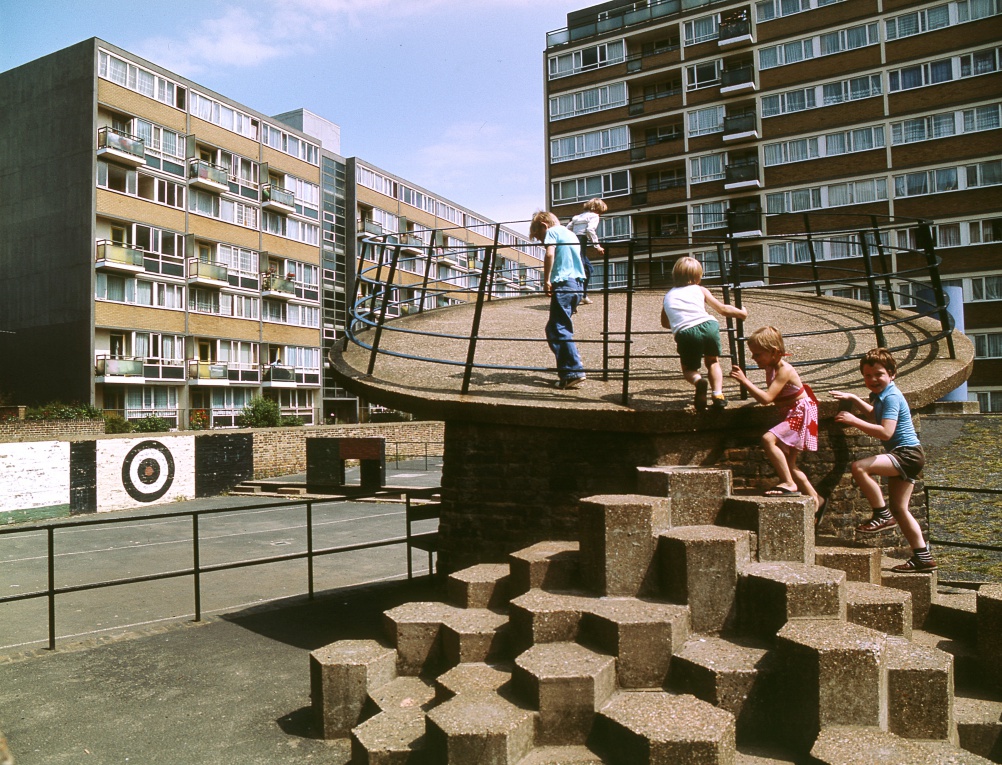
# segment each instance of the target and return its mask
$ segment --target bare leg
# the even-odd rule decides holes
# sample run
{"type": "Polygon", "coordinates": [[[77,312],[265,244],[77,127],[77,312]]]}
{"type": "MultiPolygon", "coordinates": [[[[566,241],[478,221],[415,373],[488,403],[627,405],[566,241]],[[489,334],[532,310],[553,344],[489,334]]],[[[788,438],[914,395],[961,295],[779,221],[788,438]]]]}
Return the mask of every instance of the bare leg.
{"type": "Polygon", "coordinates": [[[717,356],[706,356],[704,360],[707,367],[711,392],[718,392],[722,391],[723,377],[722,370],[717,356]]]}
{"type": "Polygon", "coordinates": [[[692,385],[696,385],[702,377],[702,376],[699,370],[688,369],[683,367],[682,372],[685,379],[692,385]]]}
{"type": "Polygon", "coordinates": [[[797,485],[793,479],[787,459],[787,455],[774,434],[767,431],[761,438],[761,444],[766,455],[778,476],[779,481],[777,485],[792,491],[796,489],[797,485]]]}
{"type": "Polygon", "coordinates": [[[896,520],[902,532],[912,549],[923,549],[926,545],[920,526],[908,508],[913,488],[912,484],[896,475],[888,478],[890,501],[890,511],[896,520]]]}
{"type": "Polygon", "coordinates": [[[787,453],[788,466],[793,479],[800,491],[806,496],[812,497],[815,501],[815,512],[820,510],[823,502],[804,471],[797,467],[797,462],[799,455],[798,450],[790,449],[787,453]]]}
{"type": "Polygon", "coordinates": [[[872,508],[876,509],[884,507],[885,503],[882,488],[874,476],[897,476],[897,470],[886,455],[876,455],[852,463],[851,472],[854,480],[872,508]]]}

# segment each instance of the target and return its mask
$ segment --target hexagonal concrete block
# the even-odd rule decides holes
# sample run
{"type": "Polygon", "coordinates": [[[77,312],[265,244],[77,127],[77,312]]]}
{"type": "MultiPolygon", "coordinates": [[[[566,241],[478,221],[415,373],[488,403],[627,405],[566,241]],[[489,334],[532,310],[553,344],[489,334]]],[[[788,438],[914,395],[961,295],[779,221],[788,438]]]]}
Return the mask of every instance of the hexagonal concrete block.
{"type": "Polygon", "coordinates": [[[512,600],[509,609],[510,637],[513,653],[518,654],[534,645],[542,643],[572,641],[577,640],[582,614],[590,608],[594,598],[566,593],[553,593],[534,589],[512,600]]]}
{"type": "Polygon", "coordinates": [[[410,712],[383,712],[362,723],[351,731],[352,747],[352,765],[405,765],[416,761],[423,753],[425,746],[425,716],[423,711],[419,708],[410,712]]]}
{"type": "Polygon", "coordinates": [[[527,755],[533,746],[535,713],[496,695],[472,694],[460,694],[429,711],[427,715],[426,749],[430,762],[453,763],[476,763],[486,765],[516,765],[527,755]]]}
{"type": "Polygon", "coordinates": [[[691,613],[691,625],[694,632],[719,632],[733,621],[738,573],[749,564],[749,532],[715,526],[700,526],[675,527],[659,537],[658,560],[660,589],[662,596],[673,602],[688,605],[691,613]]]}
{"type": "Polygon", "coordinates": [[[411,602],[386,611],[383,615],[383,623],[390,640],[397,650],[398,671],[402,674],[415,675],[436,669],[444,661],[441,639],[441,627],[446,618],[462,610],[442,602],[411,602]]]}
{"type": "Polygon", "coordinates": [[[399,712],[406,713],[427,708],[435,699],[435,685],[417,677],[406,676],[398,678],[369,691],[369,698],[380,712],[394,713],[399,712]]]}
{"type": "Polygon", "coordinates": [[[977,614],[977,640],[978,650],[985,672],[994,682],[997,688],[1002,688],[1002,584],[990,584],[979,587],[976,604],[977,614]]]}
{"type": "Polygon", "coordinates": [[[855,581],[847,581],[845,585],[846,609],[848,621],[882,632],[910,639],[912,634],[911,594],[899,589],[855,581]]]}
{"type": "Polygon", "coordinates": [[[848,581],[863,582],[873,584],[881,584],[881,552],[879,548],[819,547],[815,547],[815,564],[821,566],[844,571],[848,581]]]}
{"type": "Polygon", "coordinates": [[[447,580],[447,591],[449,602],[461,608],[488,609],[502,610],[507,607],[508,598],[509,564],[478,564],[450,574],[447,580]]]}
{"type": "Polygon", "coordinates": [[[887,637],[882,633],[840,620],[791,620],[776,634],[777,704],[776,727],[782,738],[797,747],[809,747],[822,729],[835,725],[872,726],[887,729],[886,674],[881,665],[887,637]]]}
{"type": "Polygon", "coordinates": [[[436,689],[435,697],[438,702],[442,702],[462,693],[488,695],[499,693],[511,680],[511,667],[506,665],[479,663],[463,663],[436,677],[435,685],[436,689]]]}
{"type": "Polygon", "coordinates": [[[830,726],[823,730],[810,749],[811,762],[820,765],[872,765],[876,763],[907,763],[913,765],[989,765],[988,761],[945,742],[920,741],[903,739],[889,732],[873,728],[864,728],[853,726],[830,726]]]}
{"type": "Polygon", "coordinates": [[[888,677],[888,731],[904,738],[949,740],[956,743],[956,731],[953,712],[954,690],[953,657],[942,651],[913,643],[906,639],[889,637],[885,645],[884,664],[888,677]]]}
{"type": "Polygon", "coordinates": [[[732,486],[731,471],[723,469],[682,466],[662,466],[658,467],[637,467],[637,493],[671,498],[672,526],[714,524],[726,498],[730,496],[732,486]]]}
{"type": "Polygon", "coordinates": [[[656,547],[656,533],[671,526],[670,501],[643,495],[600,495],[581,500],[579,504],[580,566],[582,581],[586,589],[599,595],[614,596],[635,596],[653,588],[652,565],[656,547]]]}
{"type": "Polygon", "coordinates": [[[794,563],[753,563],[746,567],[739,578],[737,602],[738,628],[743,633],[770,639],[789,620],[802,619],[820,619],[843,620],[847,617],[844,588],[845,572],[817,566],[794,563]]]}
{"type": "Polygon", "coordinates": [[[938,583],[938,577],[936,572],[926,573],[899,573],[891,571],[891,567],[900,563],[900,561],[888,558],[881,558],[881,574],[880,585],[887,587],[891,587],[904,590],[910,593],[912,597],[912,614],[913,628],[920,629],[925,625],[936,591],[938,583]]]}
{"type": "Polygon", "coordinates": [[[756,532],[758,541],[758,560],[763,561],[788,561],[802,563],[814,563],[815,553],[814,536],[814,501],[807,497],[756,496],[752,497],[731,497],[723,505],[718,522],[722,525],[756,532]]]}
{"type": "Polygon", "coordinates": [[[585,744],[591,730],[596,711],[606,702],[615,689],[615,658],[592,651],[576,643],[550,643],[534,646],[516,658],[513,674],[513,687],[538,710],[537,744],[585,744]]]}
{"type": "Polygon", "coordinates": [[[532,589],[543,589],[554,591],[573,589],[579,585],[579,542],[563,541],[543,541],[524,549],[509,554],[510,579],[509,586],[511,597],[523,594],[532,589]]]}
{"type": "Polygon", "coordinates": [[[1002,762],[1002,702],[989,700],[956,696],[954,700],[954,713],[958,734],[959,744],[963,749],[986,758],[994,762],[1002,762]]]}
{"type": "Polygon", "coordinates": [[[508,616],[490,610],[479,608],[475,609],[469,608],[447,615],[443,621],[441,635],[443,653],[446,665],[451,666],[466,662],[483,662],[503,658],[507,647],[508,616]]]}
{"type": "Polygon", "coordinates": [[[715,765],[733,765],[736,760],[734,715],[690,695],[675,695],[663,692],[623,691],[617,693],[602,710],[596,725],[603,743],[602,752],[610,762],[619,765],[678,765],[682,763],[704,763],[715,765]]]}
{"type": "Polygon", "coordinates": [[[593,644],[600,650],[616,657],[617,680],[620,688],[661,688],[667,677],[672,656],[689,637],[689,609],[685,606],[640,600],[633,598],[603,598],[593,601],[589,611],[582,616],[581,639],[585,644],[593,644]]]}
{"type": "Polygon", "coordinates": [[[372,640],[342,640],[317,649],[310,654],[310,672],[312,707],[318,719],[324,738],[347,738],[352,728],[360,722],[369,692],[394,680],[397,675],[397,659],[395,651],[372,640]]]}

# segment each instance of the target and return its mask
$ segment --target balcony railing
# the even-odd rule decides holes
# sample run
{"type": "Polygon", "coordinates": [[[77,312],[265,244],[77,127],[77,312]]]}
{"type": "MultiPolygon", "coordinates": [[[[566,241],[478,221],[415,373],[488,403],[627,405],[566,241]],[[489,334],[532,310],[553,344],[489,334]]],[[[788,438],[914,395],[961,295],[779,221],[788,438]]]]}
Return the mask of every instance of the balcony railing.
{"type": "Polygon", "coordinates": [[[718,44],[724,44],[729,40],[736,40],[744,38],[749,38],[751,34],[751,25],[749,20],[745,19],[735,19],[731,20],[722,21],[719,27],[719,33],[718,44]]]}
{"type": "Polygon", "coordinates": [[[262,288],[264,293],[272,293],[271,296],[280,297],[290,297],[295,296],[296,290],[294,280],[279,277],[276,274],[266,273],[263,278],[262,288]]]}
{"type": "Polygon", "coordinates": [[[198,159],[190,159],[188,167],[188,179],[192,185],[213,190],[225,191],[229,190],[228,179],[228,173],[224,168],[216,166],[204,160],[198,159]]]}
{"type": "Polygon", "coordinates": [[[228,284],[228,269],[224,266],[194,258],[190,258],[188,262],[188,280],[197,281],[219,282],[228,284]]]}
{"type": "Polygon", "coordinates": [[[206,361],[189,360],[188,365],[188,378],[195,380],[228,380],[228,368],[226,363],[206,361]]]}
{"type": "MultiPolygon", "coordinates": [[[[649,0],[649,2],[634,5],[632,10],[626,10],[614,16],[604,18],[562,29],[547,33],[547,48],[563,45],[654,20],[680,14],[682,9],[681,0],[649,0]]],[[[710,0],[686,2],[686,10],[710,4],[710,0]]]]}
{"type": "Polygon", "coordinates": [[[295,197],[294,193],[273,184],[266,184],[261,187],[261,192],[262,206],[270,208],[282,209],[291,212],[295,212],[295,197]]]}
{"type": "Polygon", "coordinates": [[[724,137],[730,134],[749,133],[757,131],[757,116],[755,112],[747,112],[747,113],[725,117],[724,122],[724,137]]]}
{"type": "Polygon", "coordinates": [[[263,379],[266,382],[296,382],[296,371],[294,367],[278,365],[273,364],[265,368],[263,379]]]}
{"type": "Polygon", "coordinates": [[[730,210],[727,214],[729,231],[733,234],[737,234],[755,232],[761,231],[761,209],[751,209],[749,210],[730,210]]]}
{"type": "Polygon", "coordinates": [[[746,184],[759,181],[759,164],[757,159],[736,161],[728,164],[725,168],[725,184],[746,184]]]}
{"type": "Polygon", "coordinates": [[[141,138],[110,127],[101,127],[98,132],[98,156],[119,160],[132,166],[137,166],[145,164],[145,144],[141,138]]]}
{"type": "Polygon", "coordinates": [[[119,377],[144,377],[143,358],[111,356],[99,356],[96,360],[96,375],[100,377],[114,376],[119,377]]]}
{"type": "Polygon", "coordinates": [[[721,80],[721,88],[737,88],[743,86],[754,86],[754,66],[742,66],[738,68],[723,70],[721,80]]]}
{"type": "Polygon", "coordinates": [[[364,233],[379,236],[383,234],[382,225],[367,219],[361,222],[361,229],[364,233]]]}
{"type": "Polygon", "coordinates": [[[96,263],[98,267],[102,267],[112,270],[126,271],[132,273],[144,272],[144,251],[140,248],[120,243],[103,240],[96,243],[96,263]]]}

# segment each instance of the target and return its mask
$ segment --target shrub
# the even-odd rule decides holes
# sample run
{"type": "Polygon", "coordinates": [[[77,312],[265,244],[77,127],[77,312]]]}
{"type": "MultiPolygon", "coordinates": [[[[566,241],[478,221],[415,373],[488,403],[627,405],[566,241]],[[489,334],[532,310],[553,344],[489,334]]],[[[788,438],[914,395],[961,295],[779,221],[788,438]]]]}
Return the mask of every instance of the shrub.
{"type": "Polygon", "coordinates": [[[255,397],[246,405],[241,414],[237,416],[237,423],[238,427],[251,428],[276,427],[282,425],[282,419],[279,406],[277,402],[261,397],[255,397]]]}
{"type": "Polygon", "coordinates": [[[281,418],[281,426],[302,426],[304,423],[303,419],[298,416],[285,416],[281,418]]]}
{"type": "Polygon", "coordinates": [[[148,415],[134,423],[134,428],[136,432],[148,433],[167,432],[171,430],[173,426],[169,420],[152,415],[148,415]]]}
{"type": "Polygon", "coordinates": [[[208,411],[204,409],[193,409],[190,414],[189,421],[189,428],[193,430],[205,430],[210,428],[210,421],[208,411]]]}
{"type": "Polygon", "coordinates": [[[133,432],[134,428],[133,424],[119,414],[108,414],[104,416],[105,426],[105,433],[110,434],[117,434],[133,432]]]}
{"type": "Polygon", "coordinates": [[[67,404],[56,401],[37,407],[31,407],[26,410],[26,419],[35,421],[46,420],[67,420],[102,419],[103,415],[102,410],[88,404],[73,403],[67,404]]]}

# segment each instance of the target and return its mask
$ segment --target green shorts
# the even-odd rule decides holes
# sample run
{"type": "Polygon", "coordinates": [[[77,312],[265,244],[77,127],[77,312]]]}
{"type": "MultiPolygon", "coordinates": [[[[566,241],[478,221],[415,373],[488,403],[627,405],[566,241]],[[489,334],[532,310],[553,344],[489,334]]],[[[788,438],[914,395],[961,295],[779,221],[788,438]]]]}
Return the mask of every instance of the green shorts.
{"type": "Polygon", "coordinates": [[[711,319],[681,331],[674,336],[683,369],[698,370],[702,367],[702,359],[707,356],[720,356],[721,350],[719,325],[716,320],[711,319]]]}

